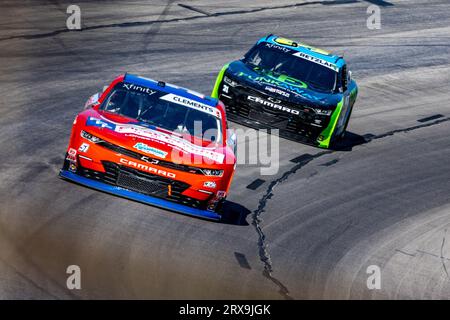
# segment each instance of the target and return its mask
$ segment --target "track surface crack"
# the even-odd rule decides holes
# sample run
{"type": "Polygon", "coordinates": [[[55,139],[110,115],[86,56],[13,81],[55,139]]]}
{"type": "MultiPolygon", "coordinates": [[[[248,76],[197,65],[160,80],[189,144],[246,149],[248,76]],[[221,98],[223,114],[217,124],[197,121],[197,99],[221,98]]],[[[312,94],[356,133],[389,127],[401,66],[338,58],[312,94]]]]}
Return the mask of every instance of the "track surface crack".
{"type": "Polygon", "coordinates": [[[445,263],[444,248],[446,240],[447,229],[444,230],[444,235],[443,237],[441,246],[440,251],[440,258],[442,263],[443,269],[448,279],[449,277],[450,279],[449,274],[445,263]]]}
{"type": "Polygon", "coordinates": [[[260,199],[258,207],[252,214],[252,225],[254,226],[259,238],[258,240],[259,256],[264,265],[263,275],[276,284],[279,288],[279,293],[286,299],[293,299],[290,295],[287,287],[283,283],[273,276],[273,266],[265,236],[261,226],[262,221],[261,215],[265,210],[267,203],[272,197],[277,186],[289,178],[289,176],[293,175],[305,165],[313,160],[326,154],[332,153],[334,151],[324,151],[315,155],[307,157],[303,160],[287,171],[279,178],[271,182],[262,198],[260,199]]]}
{"type": "MultiPolygon", "coordinates": [[[[297,158],[296,164],[290,169],[284,172],[279,178],[272,181],[267,188],[265,193],[259,201],[257,209],[253,211],[252,218],[252,223],[258,235],[258,239],[259,257],[264,266],[263,275],[277,285],[279,289],[279,293],[286,299],[293,299],[286,285],[285,285],[273,275],[274,271],[266,237],[261,226],[263,220],[261,216],[265,209],[269,200],[273,197],[276,187],[285,181],[310,162],[325,155],[332,154],[340,150],[326,150],[313,155],[305,154],[297,158]]],[[[404,133],[423,128],[432,126],[450,121],[449,117],[410,127],[389,131],[385,133],[377,135],[371,135],[358,145],[363,145],[375,140],[382,139],[400,133],[404,133]]],[[[445,243],[445,234],[444,236],[441,248],[441,257],[445,273],[449,276],[442,254],[445,243]]]]}

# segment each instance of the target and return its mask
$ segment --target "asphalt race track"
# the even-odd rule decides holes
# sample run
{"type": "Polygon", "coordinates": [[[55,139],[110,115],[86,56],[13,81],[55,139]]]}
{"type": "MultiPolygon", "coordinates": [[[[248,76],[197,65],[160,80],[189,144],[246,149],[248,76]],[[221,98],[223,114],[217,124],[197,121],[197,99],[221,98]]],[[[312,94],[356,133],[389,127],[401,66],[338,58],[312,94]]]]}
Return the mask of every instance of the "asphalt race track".
{"type": "Polygon", "coordinates": [[[380,299],[449,299],[450,295],[450,6],[449,0],[252,1],[97,1],[23,1],[4,0],[0,8],[0,298],[39,299],[159,298],[380,299]],[[222,65],[241,56],[257,39],[270,33],[300,40],[345,56],[360,89],[346,139],[334,150],[324,150],[280,139],[280,169],[275,176],[262,176],[258,165],[239,165],[230,191],[224,223],[211,222],[162,210],[79,186],[58,178],[73,119],[89,96],[99,91],[116,76],[126,71],[184,86],[208,94],[222,65]],[[71,3],[81,6],[83,31],[69,31],[66,27],[66,8],[71,3]],[[66,268],[74,263],[82,269],[82,290],[68,290],[66,268]],[[367,7],[376,3],[381,9],[381,30],[371,30],[366,27],[367,7]],[[369,290],[366,284],[370,264],[381,268],[381,290],[369,290]],[[257,179],[265,180],[258,188],[246,188],[257,179]]]}

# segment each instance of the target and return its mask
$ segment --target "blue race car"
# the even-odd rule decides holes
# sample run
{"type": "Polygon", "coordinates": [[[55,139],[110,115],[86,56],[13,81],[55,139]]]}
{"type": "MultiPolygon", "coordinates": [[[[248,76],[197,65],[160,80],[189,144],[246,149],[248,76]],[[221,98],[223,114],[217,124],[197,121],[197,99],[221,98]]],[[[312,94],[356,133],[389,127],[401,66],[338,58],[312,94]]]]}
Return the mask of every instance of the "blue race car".
{"type": "Polygon", "coordinates": [[[259,40],[245,55],[242,59],[226,64],[219,73],[211,97],[219,98],[226,106],[228,119],[255,128],[269,128],[278,129],[281,136],[325,148],[329,148],[333,143],[344,136],[357,95],[358,89],[344,58],[305,44],[273,35],[270,35],[259,40]]]}

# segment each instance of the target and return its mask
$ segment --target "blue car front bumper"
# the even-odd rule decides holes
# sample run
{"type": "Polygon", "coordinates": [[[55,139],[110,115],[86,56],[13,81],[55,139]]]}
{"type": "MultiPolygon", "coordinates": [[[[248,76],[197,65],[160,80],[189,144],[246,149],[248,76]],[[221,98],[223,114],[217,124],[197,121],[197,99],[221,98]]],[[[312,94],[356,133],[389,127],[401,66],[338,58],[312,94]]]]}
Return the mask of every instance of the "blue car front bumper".
{"type": "Polygon", "coordinates": [[[81,176],[66,170],[60,170],[59,175],[64,178],[86,186],[95,189],[133,200],[180,213],[192,216],[215,220],[220,220],[221,216],[215,212],[197,209],[162,199],[146,195],[119,187],[110,185],[90,179],[81,176]]]}

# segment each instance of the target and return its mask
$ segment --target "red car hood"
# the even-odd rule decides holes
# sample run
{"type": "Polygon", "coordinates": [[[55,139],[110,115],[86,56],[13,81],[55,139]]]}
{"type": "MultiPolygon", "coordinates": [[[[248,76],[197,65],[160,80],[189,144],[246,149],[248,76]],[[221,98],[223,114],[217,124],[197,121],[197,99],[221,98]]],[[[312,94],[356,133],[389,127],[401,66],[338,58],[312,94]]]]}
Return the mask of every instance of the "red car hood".
{"type": "Polygon", "coordinates": [[[149,157],[173,162],[199,166],[215,164],[219,165],[224,163],[225,152],[224,147],[208,146],[209,143],[197,138],[193,142],[169,131],[152,126],[139,125],[136,120],[125,117],[91,109],[80,114],[79,120],[82,121],[86,131],[104,140],[149,157]]]}

